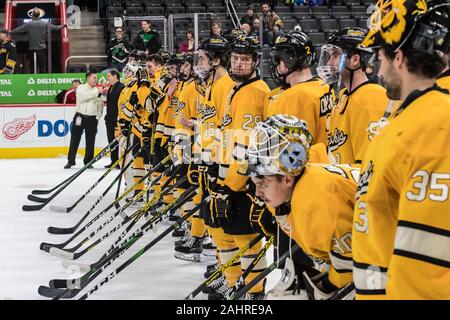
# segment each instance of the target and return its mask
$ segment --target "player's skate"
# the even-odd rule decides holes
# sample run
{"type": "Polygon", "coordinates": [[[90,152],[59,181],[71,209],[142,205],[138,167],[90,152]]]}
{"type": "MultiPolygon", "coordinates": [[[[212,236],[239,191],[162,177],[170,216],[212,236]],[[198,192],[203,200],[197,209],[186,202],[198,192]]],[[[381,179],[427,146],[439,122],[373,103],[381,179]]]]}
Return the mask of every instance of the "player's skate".
{"type": "Polygon", "coordinates": [[[202,239],[197,237],[191,237],[187,242],[179,246],[175,246],[175,254],[174,254],[177,259],[188,261],[196,262],[200,262],[200,256],[202,252],[202,239]]]}

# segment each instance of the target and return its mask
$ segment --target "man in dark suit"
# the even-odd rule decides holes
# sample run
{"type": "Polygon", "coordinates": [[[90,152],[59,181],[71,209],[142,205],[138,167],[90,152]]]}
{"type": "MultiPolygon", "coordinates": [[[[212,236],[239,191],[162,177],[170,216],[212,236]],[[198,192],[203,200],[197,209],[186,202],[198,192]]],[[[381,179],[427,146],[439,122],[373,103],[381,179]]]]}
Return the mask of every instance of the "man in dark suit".
{"type": "MultiPolygon", "coordinates": [[[[115,129],[117,125],[118,109],[118,102],[119,96],[121,92],[124,87],[124,84],[120,82],[120,72],[116,69],[110,69],[107,75],[107,78],[110,84],[110,87],[107,94],[107,109],[105,117],[105,121],[108,140],[109,143],[111,143],[115,137],[114,135],[115,129]]],[[[116,162],[118,158],[118,152],[117,148],[111,152],[111,163],[104,168],[109,168],[112,164],[116,162]]],[[[119,166],[115,167],[119,169],[119,166]]]]}

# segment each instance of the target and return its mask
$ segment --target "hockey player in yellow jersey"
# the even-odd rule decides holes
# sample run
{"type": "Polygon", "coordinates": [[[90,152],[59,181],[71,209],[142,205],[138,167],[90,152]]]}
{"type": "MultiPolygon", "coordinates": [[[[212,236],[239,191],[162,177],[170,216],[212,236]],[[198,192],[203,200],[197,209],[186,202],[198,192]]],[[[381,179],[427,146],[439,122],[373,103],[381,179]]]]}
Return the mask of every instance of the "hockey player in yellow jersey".
{"type": "MultiPolygon", "coordinates": [[[[242,35],[235,38],[230,47],[230,55],[229,74],[236,84],[229,93],[225,103],[219,111],[222,118],[218,143],[214,146],[212,154],[214,159],[218,164],[218,172],[208,172],[209,179],[208,186],[211,197],[210,207],[211,221],[210,225],[215,227],[212,235],[218,249],[220,258],[222,262],[228,261],[241,249],[259,235],[252,227],[249,219],[252,202],[247,193],[248,176],[240,172],[240,162],[244,161],[246,145],[248,145],[249,135],[256,124],[262,120],[264,101],[269,91],[268,85],[255,74],[260,61],[259,50],[260,44],[257,38],[242,35]]],[[[263,246],[260,242],[245,252],[240,261],[225,270],[225,275],[229,286],[233,287],[241,275],[249,266],[253,258],[263,246]]],[[[248,299],[262,299],[264,295],[264,282],[262,281],[249,290],[248,299]]],[[[264,256],[254,268],[245,280],[247,283],[256,277],[266,266],[266,260],[264,256]]]]}
{"type": "Polygon", "coordinates": [[[384,77],[388,98],[403,101],[389,122],[372,141],[367,150],[361,168],[361,174],[356,196],[353,237],[354,281],[358,299],[450,299],[450,257],[449,253],[450,229],[450,203],[448,190],[450,185],[450,97],[447,90],[435,86],[436,79],[445,67],[442,57],[448,46],[450,35],[447,29],[450,24],[449,3],[427,3],[423,1],[404,0],[400,1],[382,1],[378,3],[382,15],[363,42],[364,47],[377,48],[380,62],[379,75],[384,77]]]}
{"type": "Polygon", "coordinates": [[[333,96],[329,86],[320,79],[312,75],[311,68],[314,63],[315,57],[314,47],[309,37],[304,32],[293,32],[280,36],[275,39],[275,44],[271,53],[271,69],[275,71],[275,76],[290,87],[284,91],[279,96],[275,103],[266,111],[265,119],[275,114],[291,114],[307,122],[314,139],[314,143],[327,143],[326,134],[326,118],[332,107],[333,101],[333,96]]]}
{"type": "MultiPolygon", "coordinates": [[[[314,275],[314,271],[303,272],[303,293],[297,298],[328,299],[335,295],[337,291],[352,282],[352,257],[351,238],[354,198],[359,169],[348,166],[341,166],[314,164],[307,164],[309,151],[313,139],[305,122],[289,115],[274,115],[256,127],[251,137],[250,145],[247,152],[249,161],[248,173],[256,187],[256,195],[264,201],[274,216],[282,230],[298,244],[304,252],[319,262],[327,262],[330,266],[328,272],[314,275]]],[[[353,298],[351,292],[347,299],[353,298]]]]}
{"type": "Polygon", "coordinates": [[[333,33],[328,40],[328,44],[321,47],[321,52],[317,69],[318,75],[326,82],[331,85],[335,85],[339,90],[341,83],[346,87],[341,90],[327,121],[328,141],[328,149],[334,162],[340,164],[360,164],[366,149],[375,134],[373,127],[382,116],[388,104],[388,100],[385,89],[377,83],[369,81],[365,73],[366,66],[371,65],[374,58],[374,53],[361,50],[359,45],[368,32],[362,28],[351,27],[333,33]]]}

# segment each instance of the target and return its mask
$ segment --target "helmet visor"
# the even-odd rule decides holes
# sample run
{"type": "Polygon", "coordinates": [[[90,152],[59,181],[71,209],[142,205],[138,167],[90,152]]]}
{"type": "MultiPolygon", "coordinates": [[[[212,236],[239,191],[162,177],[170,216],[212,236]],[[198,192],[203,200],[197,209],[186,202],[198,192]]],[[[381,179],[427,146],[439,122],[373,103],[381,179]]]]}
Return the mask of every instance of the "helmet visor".
{"type": "Polygon", "coordinates": [[[320,56],[317,68],[317,72],[319,77],[324,81],[329,84],[337,82],[339,78],[340,74],[345,68],[345,63],[347,55],[340,47],[333,45],[328,44],[322,46],[320,52],[320,56]]]}

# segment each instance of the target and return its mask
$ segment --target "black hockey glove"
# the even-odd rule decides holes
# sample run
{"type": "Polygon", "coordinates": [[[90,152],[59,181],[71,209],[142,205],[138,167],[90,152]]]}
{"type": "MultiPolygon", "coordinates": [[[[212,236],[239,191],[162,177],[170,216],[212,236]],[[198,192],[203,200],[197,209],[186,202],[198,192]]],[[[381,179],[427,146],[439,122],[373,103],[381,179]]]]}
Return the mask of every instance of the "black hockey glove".
{"type": "Polygon", "coordinates": [[[210,195],[211,197],[210,206],[212,217],[213,222],[219,226],[225,226],[231,224],[233,221],[232,212],[231,208],[230,201],[232,190],[226,186],[216,185],[216,190],[210,189],[210,195]]]}
{"type": "Polygon", "coordinates": [[[120,119],[119,121],[119,125],[123,136],[128,137],[130,133],[130,122],[129,122],[124,119],[120,119]]]}

